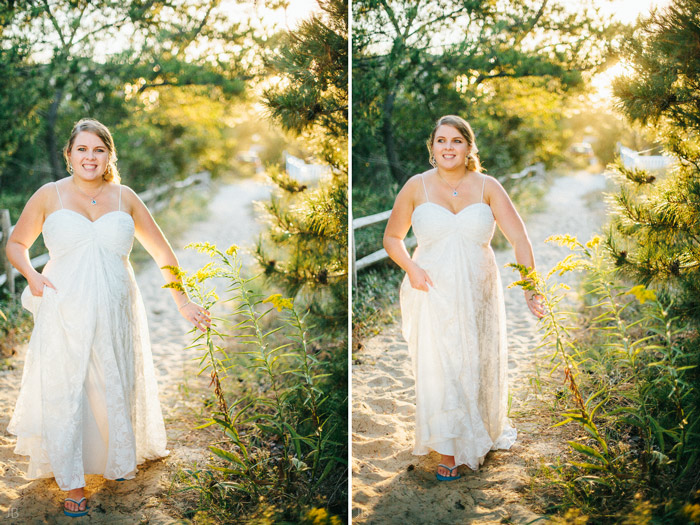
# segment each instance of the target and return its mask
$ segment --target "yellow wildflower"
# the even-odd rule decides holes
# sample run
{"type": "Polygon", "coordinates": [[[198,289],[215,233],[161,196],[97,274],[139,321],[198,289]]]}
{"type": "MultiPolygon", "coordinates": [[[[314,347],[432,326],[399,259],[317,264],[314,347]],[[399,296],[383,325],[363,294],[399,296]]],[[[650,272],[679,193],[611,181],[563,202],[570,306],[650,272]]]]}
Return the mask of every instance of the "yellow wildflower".
{"type": "Polygon", "coordinates": [[[184,293],[185,289],[182,283],[180,282],[171,282],[162,286],[162,288],[171,288],[179,291],[184,293]]]}
{"type": "Polygon", "coordinates": [[[217,276],[219,272],[217,268],[214,267],[214,262],[210,262],[203,267],[198,270],[194,275],[197,281],[202,282],[210,278],[217,276]]]}
{"type": "Polygon", "coordinates": [[[293,309],[293,303],[292,299],[288,298],[284,298],[281,294],[273,294],[263,300],[263,303],[270,303],[274,307],[280,312],[285,308],[289,309],[293,309]]]}
{"type": "Polygon", "coordinates": [[[215,255],[217,250],[216,245],[212,244],[208,242],[194,242],[196,243],[191,243],[186,246],[185,245],[185,249],[195,249],[201,253],[207,253],[211,258],[215,255]]]}
{"type": "Polygon", "coordinates": [[[225,253],[230,256],[236,254],[238,249],[239,249],[238,245],[234,244],[232,244],[226,251],[225,253]]]}
{"type": "Polygon", "coordinates": [[[565,258],[557,263],[549,272],[546,277],[548,278],[557,273],[561,276],[565,273],[576,270],[580,269],[582,265],[582,260],[578,258],[572,253],[565,258]]]}
{"type": "Polygon", "coordinates": [[[652,301],[656,300],[656,295],[654,291],[648,289],[643,285],[637,285],[630,289],[625,295],[633,295],[639,300],[640,304],[644,304],[648,300],[652,301]]]}
{"type": "Polygon", "coordinates": [[[565,234],[563,235],[559,234],[548,237],[544,242],[555,242],[561,246],[566,246],[572,250],[578,247],[582,247],[581,243],[577,239],[577,238],[569,234],[565,234]]]}
{"type": "Polygon", "coordinates": [[[586,247],[590,249],[595,247],[601,243],[602,241],[602,237],[598,235],[596,235],[590,239],[586,244],[586,247]]]}
{"type": "Polygon", "coordinates": [[[341,525],[341,520],[337,516],[333,516],[329,514],[327,510],[322,508],[314,508],[309,510],[304,518],[303,523],[310,525],[341,525]]]}
{"type": "Polygon", "coordinates": [[[179,278],[182,278],[186,273],[183,269],[178,266],[166,265],[160,268],[163,269],[167,269],[174,275],[179,278]]]}
{"type": "Polygon", "coordinates": [[[700,504],[694,504],[686,503],[683,508],[683,512],[689,519],[689,523],[696,523],[700,522],[700,504]]]}

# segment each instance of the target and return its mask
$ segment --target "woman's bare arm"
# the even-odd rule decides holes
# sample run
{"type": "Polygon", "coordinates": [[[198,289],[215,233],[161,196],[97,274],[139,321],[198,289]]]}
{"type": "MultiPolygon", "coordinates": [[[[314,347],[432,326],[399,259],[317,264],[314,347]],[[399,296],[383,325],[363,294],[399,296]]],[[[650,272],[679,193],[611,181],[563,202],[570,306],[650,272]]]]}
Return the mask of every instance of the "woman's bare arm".
{"type": "Polygon", "coordinates": [[[6,254],[9,261],[27,280],[31,293],[36,296],[42,296],[44,286],[55,287],[47,278],[33,268],[29,255],[29,250],[41,232],[48,208],[50,204],[49,191],[55,191],[50,183],[43,186],[33,194],[25,206],[8,240],[6,247],[6,254]]]}
{"type": "Polygon", "coordinates": [[[415,195],[419,176],[415,176],[406,183],[397,196],[384,233],[383,244],[390,258],[400,266],[408,275],[412,287],[424,291],[428,291],[428,285],[433,286],[433,282],[425,271],[412,260],[403,241],[411,226],[411,218],[415,205],[415,195]]]}
{"type": "MultiPolygon", "coordinates": [[[[524,224],[505,190],[497,180],[491,177],[487,177],[485,193],[487,202],[491,208],[497,223],[499,227],[509,242],[513,246],[517,263],[535,270],[535,261],[532,246],[524,224]]],[[[541,318],[544,314],[544,310],[532,291],[524,291],[528,306],[534,315],[541,318]]]]}
{"type": "MultiPolygon", "coordinates": [[[[180,278],[164,266],[179,266],[178,260],[171,246],[141,199],[129,188],[123,187],[123,198],[131,212],[135,225],[135,236],[153,258],[160,269],[166,283],[181,282],[180,278]]],[[[209,323],[209,312],[205,310],[207,318],[198,320],[195,314],[201,307],[191,302],[186,294],[174,288],[170,288],[171,295],[182,315],[204,332],[209,323]]]]}

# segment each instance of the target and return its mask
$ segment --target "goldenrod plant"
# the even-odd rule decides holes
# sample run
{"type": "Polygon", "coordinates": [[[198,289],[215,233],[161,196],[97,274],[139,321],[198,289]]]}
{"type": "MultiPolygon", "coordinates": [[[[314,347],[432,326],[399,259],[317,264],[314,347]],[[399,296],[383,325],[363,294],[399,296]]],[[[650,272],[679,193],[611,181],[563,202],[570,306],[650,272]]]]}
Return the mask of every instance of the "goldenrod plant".
{"type": "Polygon", "coordinates": [[[692,379],[696,373],[697,355],[688,345],[689,329],[679,318],[670,314],[670,304],[660,299],[654,291],[642,285],[631,286],[616,279],[614,264],[607,255],[601,237],[597,236],[584,244],[569,235],[556,235],[546,240],[568,248],[571,252],[544,275],[515,264],[509,265],[521,272],[522,278],[511,285],[533,290],[542,295],[547,312],[540,325],[543,334],[540,346],[551,349],[551,373],[561,369],[563,380],[568,387],[567,408],[555,426],[575,424],[583,431],[578,438],[568,442],[574,454],[560,472],[568,502],[602,523],[610,522],[648,506],[654,515],[682,517],[693,510],[694,487],[697,483],[700,448],[700,426],[697,407],[698,393],[692,379]],[[553,278],[574,271],[582,272],[583,310],[569,303],[569,287],[553,278]]]}
{"type": "Polygon", "coordinates": [[[347,392],[339,397],[328,359],[312,342],[313,326],[307,325],[306,315],[297,311],[292,300],[276,293],[265,296],[255,289],[258,277],[243,277],[235,244],[224,251],[209,243],[198,243],[187,246],[209,255],[213,259],[191,275],[178,268],[171,268],[182,278],[182,282],[169,285],[182,288],[195,300],[211,310],[221,301],[211,280],[220,279],[226,282],[226,301],[233,304],[232,312],[224,317],[212,317],[212,327],[197,336],[191,346],[200,350],[200,373],[209,372],[217,404],[199,429],[215,425],[223,432],[222,440],[208,447],[217,458],[208,467],[188,470],[187,486],[199,490],[212,508],[210,512],[221,517],[253,512],[262,501],[278,506],[281,512],[295,512],[300,516],[308,506],[324,507],[340,514],[346,505],[347,459],[347,438],[344,432],[342,405],[347,403],[347,392]],[[245,388],[242,397],[233,400],[230,378],[242,375],[243,366],[256,383],[245,388]]]}

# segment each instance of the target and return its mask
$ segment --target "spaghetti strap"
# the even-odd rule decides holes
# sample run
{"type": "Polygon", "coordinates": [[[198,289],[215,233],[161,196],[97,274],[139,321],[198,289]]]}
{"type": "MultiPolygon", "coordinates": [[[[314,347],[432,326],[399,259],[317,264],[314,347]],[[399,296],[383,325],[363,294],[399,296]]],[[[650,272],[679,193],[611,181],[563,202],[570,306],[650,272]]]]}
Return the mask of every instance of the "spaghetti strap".
{"type": "Polygon", "coordinates": [[[485,175],[481,175],[483,176],[482,188],[481,199],[481,203],[485,202],[483,201],[485,185],[486,177],[485,175]]]}
{"type": "Polygon", "coordinates": [[[120,183],[119,190],[119,207],[118,211],[121,211],[121,194],[122,186],[120,183]]]}
{"type": "Polygon", "coordinates": [[[430,202],[429,198],[428,197],[427,191],[424,180],[424,174],[421,174],[421,178],[424,189],[425,196],[426,198],[426,202],[430,202]]]}
{"type": "Polygon", "coordinates": [[[58,189],[57,183],[55,181],[54,184],[59,200],[60,206],[61,204],[61,209],[63,209],[62,199],[61,198],[60,193],[58,189]]]}

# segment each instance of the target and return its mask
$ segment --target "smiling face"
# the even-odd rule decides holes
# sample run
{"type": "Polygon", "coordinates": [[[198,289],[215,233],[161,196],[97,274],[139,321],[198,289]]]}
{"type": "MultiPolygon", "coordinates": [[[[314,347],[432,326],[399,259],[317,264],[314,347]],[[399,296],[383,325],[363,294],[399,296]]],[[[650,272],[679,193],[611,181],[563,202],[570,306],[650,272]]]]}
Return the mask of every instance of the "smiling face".
{"type": "Polygon", "coordinates": [[[432,145],[432,150],[438,167],[447,170],[452,170],[466,166],[466,158],[469,153],[470,147],[465,137],[453,126],[446,124],[441,124],[436,130],[432,145]]]}
{"type": "Polygon", "coordinates": [[[82,131],[76,135],[70,150],[67,151],[67,156],[72,167],[75,176],[85,180],[94,180],[102,177],[106,170],[110,160],[111,153],[106,145],[99,136],[88,131],[82,131]]]}

